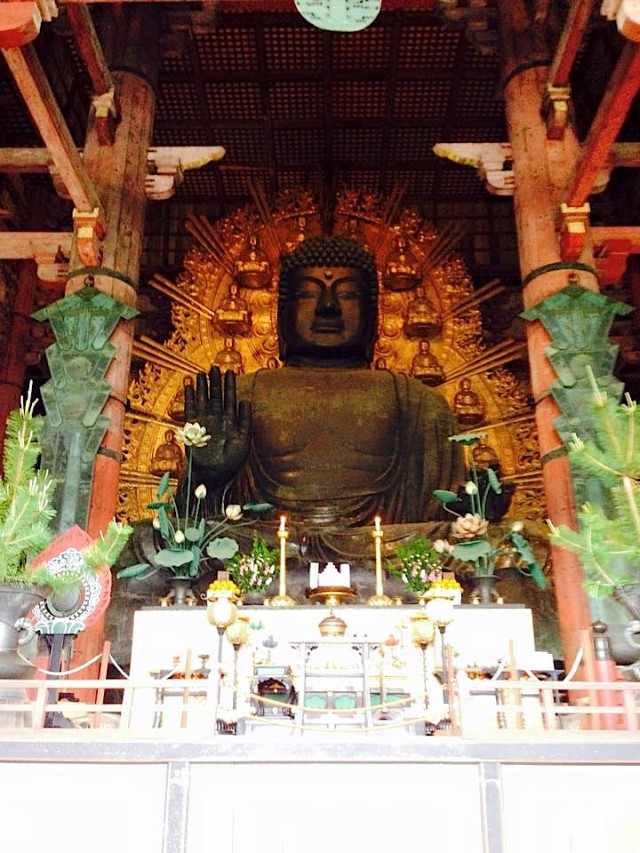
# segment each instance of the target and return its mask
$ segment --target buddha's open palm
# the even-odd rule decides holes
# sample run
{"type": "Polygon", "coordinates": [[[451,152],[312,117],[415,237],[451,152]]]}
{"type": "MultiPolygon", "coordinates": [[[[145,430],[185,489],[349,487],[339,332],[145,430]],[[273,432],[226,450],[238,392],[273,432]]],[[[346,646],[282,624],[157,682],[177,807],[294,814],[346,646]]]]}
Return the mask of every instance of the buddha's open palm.
{"type": "Polygon", "coordinates": [[[236,377],[232,371],[227,371],[222,378],[219,368],[212,365],[208,378],[205,372],[198,372],[195,389],[191,383],[185,386],[185,422],[190,423],[198,422],[211,438],[204,446],[192,447],[194,474],[198,481],[213,489],[226,485],[239,470],[248,456],[251,432],[251,404],[247,401],[237,402],[236,377]]]}

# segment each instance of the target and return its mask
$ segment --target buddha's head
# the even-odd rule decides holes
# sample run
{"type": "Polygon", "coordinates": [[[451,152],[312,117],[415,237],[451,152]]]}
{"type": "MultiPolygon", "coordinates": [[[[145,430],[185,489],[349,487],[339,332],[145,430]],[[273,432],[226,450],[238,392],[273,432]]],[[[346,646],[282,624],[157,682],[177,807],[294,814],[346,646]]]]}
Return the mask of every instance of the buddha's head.
{"type": "Polygon", "coordinates": [[[288,364],[307,364],[320,366],[369,364],[372,359],[377,330],[378,281],[374,257],[354,241],[340,236],[306,238],[293,252],[282,256],[279,289],[278,312],[278,328],[281,361],[288,364]]]}

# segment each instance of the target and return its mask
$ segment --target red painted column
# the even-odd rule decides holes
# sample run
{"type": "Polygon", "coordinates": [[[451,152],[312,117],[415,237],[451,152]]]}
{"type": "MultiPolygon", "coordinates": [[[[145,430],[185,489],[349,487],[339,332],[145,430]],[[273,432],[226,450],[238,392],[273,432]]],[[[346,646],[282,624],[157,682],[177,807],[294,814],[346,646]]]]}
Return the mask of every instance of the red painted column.
{"type": "MultiPolygon", "coordinates": [[[[154,81],[159,39],[153,37],[153,20],[131,8],[119,13],[110,34],[115,41],[112,69],[121,118],[116,131],[114,145],[106,146],[101,144],[95,122],[91,122],[87,136],[83,160],[100,198],[106,217],[106,234],[100,246],[101,256],[98,266],[86,268],[75,253],[72,257],[67,294],[83,288],[87,274],[93,277],[95,287],[128,306],[136,307],[146,203],[145,182],[147,171],[147,155],[152,133],[155,104],[154,81]]],[[[116,512],[120,472],[125,410],[128,390],[134,320],[119,322],[110,340],[116,351],[106,376],[112,390],[104,411],[110,423],[96,458],[87,532],[94,537],[103,531],[116,512]]]]}
{"type": "MultiPolygon", "coordinates": [[[[515,181],[514,205],[525,310],[531,308],[567,285],[571,264],[558,267],[562,262],[557,231],[560,206],[579,153],[578,141],[569,127],[561,140],[548,140],[542,113],[542,103],[550,62],[531,23],[525,4],[520,0],[502,0],[500,7],[503,46],[505,50],[505,75],[504,94],[515,181]]],[[[551,339],[542,324],[535,320],[527,325],[527,344],[548,514],[553,523],[576,526],[572,481],[567,458],[563,451],[563,443],[551,424],[560,411],[549,393],[549,386],[557,378],[544,352],[551,339]]],[[[588,628],[591,621],[581,565],[574,554],[552,547],[554,584],[565,664],[571,666],[579,646],[579,631],[588,628]]],[[[578,261],[579,284],[598,291],[596,273],[581,268],[582,263],[591,267],[592,257],[586,252],[578,261]]]]}

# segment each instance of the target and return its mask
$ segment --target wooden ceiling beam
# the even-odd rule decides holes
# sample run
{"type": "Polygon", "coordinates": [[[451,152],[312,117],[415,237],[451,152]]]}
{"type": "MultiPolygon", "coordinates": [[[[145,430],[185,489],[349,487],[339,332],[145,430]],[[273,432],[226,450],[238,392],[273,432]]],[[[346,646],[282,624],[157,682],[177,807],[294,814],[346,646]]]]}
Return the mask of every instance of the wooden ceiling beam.
{"type": "Polygon", "coordinates": [[[624,46],[590,129],[566,195],[566,203],[568,207],[577,208],[584,205],[593,187],[597,175],[605,166],[616,139],[640,86],[640,45],[628,41],[624,46]]]}
{"type": "Polygon", "coordinates": [[[65,187],[77,210],[85,212],[102,209],[96,190],[88,175],[36,53],[32,45],[27,45],[21,48],[4,49],[3,54],[17,86],[65,187]]]}
{"type": "Polygon", "coordinates": [[[53,260],[61,254],[68,258],[74,233],[68,232],[21,232],[1,231],[0,236],[0,260],[17,260],[34,259],[47,257],[53,260]]]}
{"type": "Polygon", "coordinates": [[[594,4],[594,0],[576,0],[571,5],[567,15],[563,31],[558,43],[549,73],[549,82],[552,87],[565,87],[569,85],[569,76],[578,51],[584,37],[594,4]]]}
{"type": "Polygon", "coordinates": [[[80,56],[85,65],[90,78],[94,93],[98,95],[107,93],[114,88],[114,81],[105,59],[90,13],[85,5],[72,5],[66,10],[68,19],[71,26],[80,56]]]}
{"type": "Polygon", "coordinates": [[[27,44],[35,39],[39,33],[42,21],[42,17],[38,5],[34,2],[4,2],[0,11],[0,48],[5,49],[16,48],[27,44]]]}
{"type": "Polygon", "coordinates": [[[87,70],[94,91],[93,103],[97,136],[101,145],[113,145],[119,112],[116,97],[115,83],[105,59],[89,9],[84,5],[70,5],[66,11],[80,56],[87,70]]]}

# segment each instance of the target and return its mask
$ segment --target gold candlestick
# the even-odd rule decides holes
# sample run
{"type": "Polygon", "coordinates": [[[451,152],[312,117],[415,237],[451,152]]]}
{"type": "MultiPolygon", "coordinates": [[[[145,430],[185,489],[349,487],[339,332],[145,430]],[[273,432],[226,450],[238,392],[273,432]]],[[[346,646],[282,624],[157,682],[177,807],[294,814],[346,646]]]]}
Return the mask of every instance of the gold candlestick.
{"type": "Polygon", "coordinates": [[[286,544],[289,534],[286,528],[286,516],[280,516],[280,526],[277,533],[278,538],[280,542],[280,565],[279,588],[279,594],[271,599],[271,606],[278,607],[287,607],[295,604],[294,599],[287,594],[286,587],[286,544]]]}
{"type": "Polygon", "coordinates": [[[384,535],[381,525],[381,518],[377,515],[374,520],[374,529],[371,534],[374,540],[375,550],[376,593],[369,599],[368,604],[372,606],[388,606],[392,604],[392,599],[384,593],[383,585],[382,564],[382,539],[384,535]]]}

